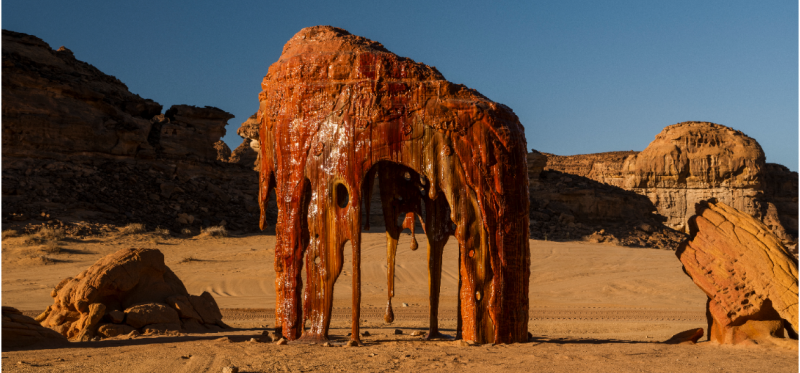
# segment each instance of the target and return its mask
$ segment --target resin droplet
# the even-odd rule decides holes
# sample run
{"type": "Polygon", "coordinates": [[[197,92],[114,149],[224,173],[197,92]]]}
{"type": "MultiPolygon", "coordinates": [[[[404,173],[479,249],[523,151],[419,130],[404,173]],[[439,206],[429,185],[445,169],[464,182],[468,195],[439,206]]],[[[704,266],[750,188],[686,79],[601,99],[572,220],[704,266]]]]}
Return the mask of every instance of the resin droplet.
{"type": "Polygon", "coordinates": [[[384,316],[384,321],[387,323],[392,323],[394,320],[394,315],[392,306],[391,299],[390,299],[387,304],[386,312],[384,316]]]}

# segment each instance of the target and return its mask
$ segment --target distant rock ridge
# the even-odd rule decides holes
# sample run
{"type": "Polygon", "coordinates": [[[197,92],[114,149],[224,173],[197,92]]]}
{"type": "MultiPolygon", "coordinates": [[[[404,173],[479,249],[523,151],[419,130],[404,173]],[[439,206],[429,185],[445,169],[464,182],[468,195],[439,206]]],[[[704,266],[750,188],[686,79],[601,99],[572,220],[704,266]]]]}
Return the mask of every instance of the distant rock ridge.
{"type": "MultiPolygon", "coordinates": [[[[178,232],[187,229],[196,233],[204,226],[227,224],[231,230],[254,231],[258,229],[257,213],[258,175],[253,169],[254,151],[232,151],[219,139],[226,134],[225,127],[233,115],[218,108],[174,105],[163,113],[160,104],[130,92],[123,82],[78,59],[65,47],[54,50],[45,42],[34,36],[3,30],[2,119],[2,214],[4,229],[10,226],[37,229],[39,224],[64,225],[81,222],[101,224],[83,233],[94,233],[104,225],[123,225],[133,222],[145,223],[150,230],[158,226],[178,232]]],[[[244,142],[249,150],[250,138],[244,142]]]]}
{"type": "Polygon", "coordinates": [[[765,155],[757,141],[741,132],[722,125],[708,122],[684,122],[666,127],[644,151],[614,152],[568,156],[559,156],[541,153],[546,159],[546,165],[541,169],[576,175],[634,192],[648,197],[659,214],[665,218],[664,225],[686,233],[688,219],[692,215],[694,203],[715,198],[766,223],[772,231],[787,244],[797,244],[797,173],[779,165],[765,163],[765,155]]]}

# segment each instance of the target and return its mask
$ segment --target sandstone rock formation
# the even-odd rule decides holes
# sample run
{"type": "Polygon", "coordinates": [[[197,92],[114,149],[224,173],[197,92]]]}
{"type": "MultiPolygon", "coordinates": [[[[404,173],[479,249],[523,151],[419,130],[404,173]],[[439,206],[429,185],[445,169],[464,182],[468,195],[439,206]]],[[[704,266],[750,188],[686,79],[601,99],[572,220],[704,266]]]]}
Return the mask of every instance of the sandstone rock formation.
{"type": "Polygon", "coordinates": [[[225,158],[232,156],[230,150],[218,143],[232,115],[216,108],[174,105],[161,115],[162,105],[131,93],[122,82],[77,59],[66,49],[56,51],[34,36],[3,30],[2,120],[2,213],[4,228],[36,229],[33,224],[68,225],[79,222],[103,225],[125,225],[132,222],[145,223],[150,230],[158,226],[178,232],[187,227],[198,233],[201,228],[226,222],[230,230],[253,231],[257,229],[257,177],[249,158],[237,163],[225,158]],[[180,214],[194,217],[191,221],[179,218],[180,214]]]}
{"type": "Polygon", "coordinates": [[[656,205],[661,215],[667,217],[667,225],[679,230],[686,230],[686,223],[696,202],[714,198],[750,215],[760,217],[759,192],[763,187],[759,174],[765,163],[765,155],[757,142],[743,133],[721,125],[703,122],[685,122],[666,127],[644,151],[626,158],[623,168],[625,176],[624,188],[648,196],[656,205]]]}
{"type": "Polygon", "coordinates": [[[707,308],[709,339],[723,344],[758,343],[773,343],[786,344],[774,339],[788,335],[796,340],[787,344],[797,346],[798,316],[798,262],[764,224],[747,214],[728,206],[721,202],[712,201],[696,204],[696,215],[689,220],[690,238],[680,245],[676,253],[683,265],[684,270],[709,298],[707,308]]]}
{"type": "Polygon", "coordinates": [[[4,352],[10,350],[24,348],[58,347],[68,344],[68,340],[62,335],[42,326],[32,318],[24,315],[18,310],[12,307],[2,306],[2,347],[4,352]]]}
{"type": "MultiPolygon", "coordinates": [[[[271,66],[262,84],[258,117],[260,124],[260,200],[264,212],[269,191],[274,187],[278,203],[278,243],[276,249],[276,321],[286,338],[327,339],[334,283],[342,269],[342,251],[346,241],[353,242],[353,343],[359,340],[360,272],[359,259],[362,206],[369,212],[373,181],[378,177],[388,244],[390,290],[393,256],[400,230],[421,217],[430,246],[431,309],[437,310],[442,249],[450,235],[454,235],[460,246],[460,324],[458,329],[465,340],[500,343],[527,341],[529,257],[526,149],[523,128],[511,110],[462,85],[450,84],[436,69],[393,54],[378,43],[333,27],[304,28],[288,41],[279,60],[271,66]],[[308,282],[303,289],[300,272],[305,267],[308,282]]],[[[431,336],[439,334],[435,311],[431,315],[431,336]]]]}
{"type": "Polygon", "coordinates": [[[588,178],[599,182],[618,187],[622,187],[626,176],[623,172],[623,164],[628,157],[639,153],[634,151],[617,151],[615,152],[609,152],[569,156],[562,156],[546,153],[542,153],[546,158],[546,165],[544,165],[544,170],[553,171],[559,171],[564,173],[588,178]]]}
{"type": "Polygon", "coordinates": [[[229,162],[250,166],[255,165],[254,170],[259,171],[259,153],[260,149],[259,140],[259,124],[256,113],[241,124],[240,128],[237,130],[237,134],[245,140],[232,153],[229,162]]]}
{"type": "Polygon", "coordinates": [[[798,222],[798,173],[789,171],[788,167],[772,163],[766,163],[762,171],[764,190],[764,197],[762,205],[763,217],[763,222],[785,243],[793,244],[795,256],[797,252],[798,222]]]}
{"type": "Polygon", "coordinates": [[[686,235],[665,226],[663,218],[656,214],[656,209],[650,200],[645,196],[584,177],[555,171],[541,171],[538,175],[530,171],[530,238],[549,240],[579,240],[635,247],[645,247],[674,250],[686,235]]]}
{"type": "Polygon", "coordinates": [[[692,212],[692,206],[699,201],[715,198],[731,205],[762,221],[789,246],[797,243],[797,172],[791,172],[783,166],[765,163],[765,156],[759,144],[753,139],[736,130],[717,124],[705,122],[685,122],[666,127],[643,152],[615,152],[569,156],[543,155],[548,159],[543,171],[554,171],[584,177],[646,196],[651,200],[658,214],[665,218],[664,225],[685,233],[688,229],[686,223],[692,212]]]}
{"type": "Polygon", "coordinates": [[[222,315],[212,296],[206,292],[199,296],[189,295],[180,279],[165,265],[163,254],[156,249],[122,249],[101,259],[74,278],[67,278],[61,281],[51,293],[54,303],[35,319],[46,327],[50,328],[72,340],[83,341],[97,336],[112,337],[136,330],[146,334],[187,331],[192,332],[215,331],[227,327],[221,320],[222,315]]]}

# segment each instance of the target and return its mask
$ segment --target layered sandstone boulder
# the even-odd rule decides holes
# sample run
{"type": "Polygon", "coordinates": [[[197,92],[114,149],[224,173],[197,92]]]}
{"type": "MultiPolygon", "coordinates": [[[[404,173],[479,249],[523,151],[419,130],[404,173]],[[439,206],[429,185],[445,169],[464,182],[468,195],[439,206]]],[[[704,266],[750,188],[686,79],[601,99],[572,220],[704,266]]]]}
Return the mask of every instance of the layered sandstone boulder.
{"type": "Polygon", "coordinates": [[[660,214],[667,218],[666,224],[678,230],[686,230],[686,224],[696,203],[712,197],[752,216],[761,217],[759,198],[763,185],[760,174],[765,162],[764,152],[756,141],[743,133],[718,124],[703,122],[685,122],[666,127],[644,151],[626,158],[622,169],[625,179],[623,187],[649,197],[655,204],[660,214]]]}
{"type": "Polygon", "coordinates": [[[21,348],[32,348],[55,347],[63,346],[68,344],[68,340],[60,334],[50,329],[43,327],[33,319],[24,315],[18,310],[12,307],[2,306],[2,343],[3,351],[21,348]]]}
{"type": "Polygon", "coordinates": [[[221,321],[222,315],[212,296],[205,292],[199,296],[190,295],[178,277],[165,265],[163,254],[156,249],[122,249],[103,258],[74,278],[67,278],[61,281],[51,293],[55,301],[36,320],[71,340],[83,341],[98,337],[106,338],[129,333],[134,330],[145,334],[214,331],[228,327],[221,321]]]}
{"type": "Polygon", "coordinates": [[[680,245],[676,253],[683,265],[684,270],[708,297],[707,312],[710,340],[726,344],[772,343],[797,347],[797,341],[786,342],[779,339],[783,337],[797,338],[798,324],[798,262],[764,224],[756,219],[721,202],[711,201],[698,203],[696,207],[696,215],[689,220],[690,238],[680,245]]]}

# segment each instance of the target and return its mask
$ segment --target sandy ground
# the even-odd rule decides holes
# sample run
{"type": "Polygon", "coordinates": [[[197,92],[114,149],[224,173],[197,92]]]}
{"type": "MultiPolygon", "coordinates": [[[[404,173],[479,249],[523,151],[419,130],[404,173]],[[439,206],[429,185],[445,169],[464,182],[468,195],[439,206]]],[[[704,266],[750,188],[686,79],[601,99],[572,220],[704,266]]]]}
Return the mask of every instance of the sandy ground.
{"type": "MultiPolygon", "coordinates": [[[[219,238],[157,238],[150,234],[62,240],[62,253],[45,255],[54,261],[44,264],[39,246],[24,246],[22,237],[2,240],[2,303],[35,315],[52,303],[49,291],[64,277],[75,276],[103,256],[125,247],[150,247],[162,250],[168,266],[181,278],[192,295],[209,290],[223,310],[224,320],[237,329],[224,333],[108,340],[100,342],[75,343],[69,348],[14,351],[2,353],[3,371],[86,371],[90,372],[221,371],[223,366],[236,365],[243,372],[280,371],[382,371],[386,370],[545,371],[581,371],[660,372],[685,371],[798,372],[798,351],[719,346],[708,342],[677,346],[658,343],[681,331],[706,326],[704,314],[705,295],[686,276],[673,252],[574,242],[552,242],[531,240],[531,317],[529,328],[536,341],[511,345],[460,347],[453,341],[425,341],[409,333],[427,328],[428,283],[426,245],[422,239],[419,251],[409,250],[410,235],[402,236],[397,255],[395,306],[396,321],[389,326],[381,320],[386,300],[386,257],[384,233],[364,233],[362,240],[362,329],[370,332],[363,347],[347,348],[297,344],[283,346],[248,341],[274,326],[274,234],[219,238]]],[[[352,271],[350,246],[346,246],[344,271],[336,286],[331,334],[336,346],[348,338],[352,271]]],[[[454,334],[457,282],[457,246],[452,239],[445,248],[440,325],[450,334],[454,334]]]]}

